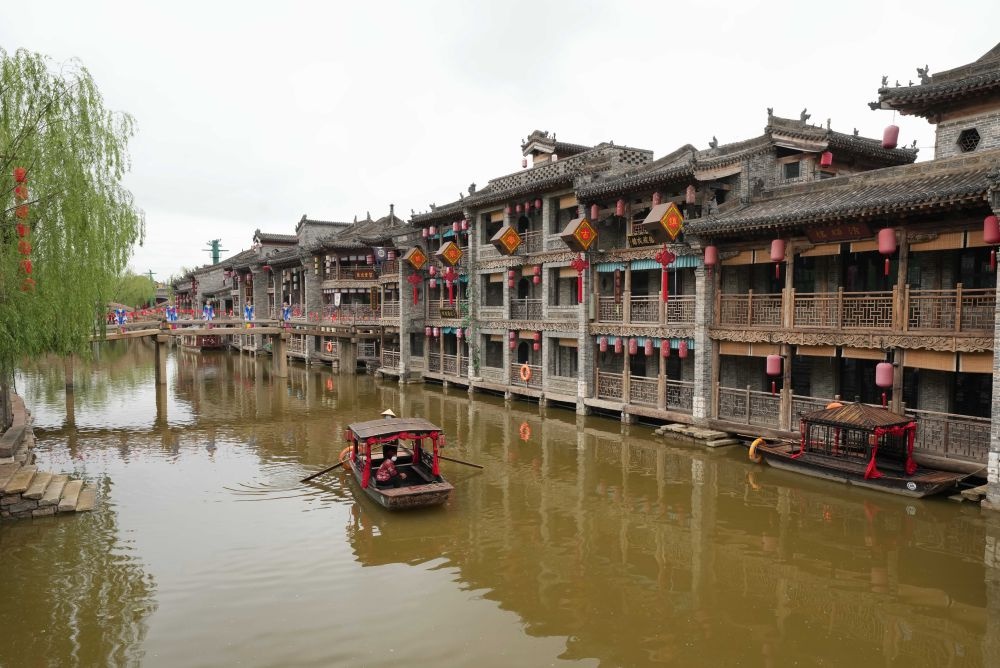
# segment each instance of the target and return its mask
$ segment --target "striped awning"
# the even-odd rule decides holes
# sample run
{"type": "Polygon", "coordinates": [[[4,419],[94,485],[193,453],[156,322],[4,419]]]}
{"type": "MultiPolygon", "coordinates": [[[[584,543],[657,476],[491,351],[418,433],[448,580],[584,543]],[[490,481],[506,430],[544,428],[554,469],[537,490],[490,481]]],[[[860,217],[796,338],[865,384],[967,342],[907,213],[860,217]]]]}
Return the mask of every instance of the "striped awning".
{"type": "MultiPolygon", "coordinates": [[[[684,255],[677,257],[669,266],[670,269],[695,268],[701,265],[701,258],[694,255],[684,255]]],[[[646,258],[648,259],[639,259],[631,261],[631,268],[633,271],[640,270],[657,270],[661,269],[661,265],[654,259],[646,258]]]]}
{"type": "Polygon", "coordinates": [[[616,263],[601,263],[597,264],[596,270],[600,273],[604,273],[613,272],[617,270],[625,270],[625,262],[618,262],[616,263]]]}

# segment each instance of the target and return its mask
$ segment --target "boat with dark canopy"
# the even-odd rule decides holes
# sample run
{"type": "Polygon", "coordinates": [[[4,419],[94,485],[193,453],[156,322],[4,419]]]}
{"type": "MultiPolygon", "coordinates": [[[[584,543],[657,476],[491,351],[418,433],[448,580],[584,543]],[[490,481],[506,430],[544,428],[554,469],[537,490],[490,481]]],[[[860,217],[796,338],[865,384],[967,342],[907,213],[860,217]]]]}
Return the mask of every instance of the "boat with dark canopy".
{"type": "Polygon", "coordinates": [[[824,409],[802,414],[800,420],[800,441],[769,444],[758,438],[751,446],[750,458],[755,461],[764,460],[771,466],[804,474],[912,497],[921,497],[946,492],[971,474],[933,469],[918,465],[912,454],[917,425],[913,419],[879,407],[858,403],[843,405],[835,401],[824,409]]]}
{"type": "Polygon", "coordinates": [[[347,463],[360,487],[372,499],[389,510],[406,509],[443,504],[447,501],[454,487],[440,475],[440,449],[444,444],[444,435],[441,428],[422,418],[395,418],[390,415],[381,419],[349,424],[345,436],[350,445],[347,463]],[[376,472],[385,459],[396,456],[395,468],[401,475],[394,483],[384,484],[376,481],[376,472]],[[381,452],[372,454],[374,449],[381,446],[381,452]],[[408,442],[412,445],[408,449],[403,446],[408,442]],[[429,441],[429,449],[424,445],[429,441]]]}

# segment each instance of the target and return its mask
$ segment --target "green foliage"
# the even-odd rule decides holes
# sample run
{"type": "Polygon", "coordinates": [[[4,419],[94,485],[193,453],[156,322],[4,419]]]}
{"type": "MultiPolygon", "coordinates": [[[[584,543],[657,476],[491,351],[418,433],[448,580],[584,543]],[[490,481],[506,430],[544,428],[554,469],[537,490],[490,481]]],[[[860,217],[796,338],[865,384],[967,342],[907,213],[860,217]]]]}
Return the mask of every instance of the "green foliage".
{"type": "Polygon", "coordinates": [[[147,275],[137,275],[130,272],[120,278],[111,295],[110,301],[123,304],[130,307],[139,306],[147,303],[151,304],[155,301],[156,285],[147,275]]]}
{"type": "Polygon", "coordinates": [[[143,240],[144,218],[129,192],[120,181],[129,167],[127,144],[134,131],[132,117],[106,110],[96,84],[87,70],[77,60],[57,65],[42,56],[21,49],[11,56],[0,48],[0,270],[0,368],[7,374],[22,356],[36,357],[48,353],[86,353],[86,343],[107,302],[113,300],[134,244],[143,240]],[[16,230],[13,168],[26,168],[28,182],[34,289],[24,292],[16,230]]]}

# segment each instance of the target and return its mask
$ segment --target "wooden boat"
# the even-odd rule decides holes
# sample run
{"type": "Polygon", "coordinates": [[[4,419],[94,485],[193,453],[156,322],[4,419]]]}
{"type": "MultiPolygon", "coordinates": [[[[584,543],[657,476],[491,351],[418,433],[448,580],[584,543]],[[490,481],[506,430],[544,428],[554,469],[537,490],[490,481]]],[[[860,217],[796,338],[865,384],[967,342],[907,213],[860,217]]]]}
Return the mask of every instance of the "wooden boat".
{"type": "Polygon", "coordinates": [[[800,442],[782,442],[769,444],[758,438],[751,446],[750,456],[753,461],[762,460],[773,467],[886,492],[917,498],[938,494],[952,489],[972,474],[935,469],[917,465],[913,457],[913,446],[917,425],[913,419],[884,409],[859,403],[845,405],[835,402],[824,409],[800,415],[800,442]]]}
{"type": "Polygon", "coordinates": [[[366,495],[387,509],[396,510],[438,505],[446,502],[454,488],[439,473],[439,450],[444,441],[442,430],[423,418],[402,418],[386,417],[378,420],[349,424],[345,435],[351,446],[347,463],[359,485],[366,495]],[[379,484],[375,478],[376,470],[393,450],[397,452],[396,469],[407,477],[400,481],[399,486],[379,484]],[[377,456],[373,456],[373,449],[381,446],[382,452],[377,456]],[[403,443],[410,441],[412,448],[404,449],[403,443]],[[430,442],[430,452],[424,446],[425,440],[430,442]]]}

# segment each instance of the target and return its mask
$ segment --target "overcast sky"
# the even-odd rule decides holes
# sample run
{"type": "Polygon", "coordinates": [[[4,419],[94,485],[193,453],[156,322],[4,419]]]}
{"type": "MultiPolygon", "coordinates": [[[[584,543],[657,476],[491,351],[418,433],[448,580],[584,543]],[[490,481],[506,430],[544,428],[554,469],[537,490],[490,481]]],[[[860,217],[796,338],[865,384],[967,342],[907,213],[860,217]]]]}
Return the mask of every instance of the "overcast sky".
{"type": "MultiPolygon", "coordinates": [[[[833,129],[880,137],[893,112],[869,110],[883,74],[904,84],[917,78],[915,68],[929,63],[932,74],[976,59],[1000,40],[1000,2],[929,2],[924,0],[848,2],[610,2],[537,0],[402,2],[189,2],[3,1],[0,5],[0,46],[9,52],[22,46],[60,61],[77,57],[92,71],[109,108],[133,114],[138,130],[130,146],[134,168],[126,181],[147,217],[146,245],[135,249],[132,265],[137,272],[152,270],[161,281],[183,267],[208,263],[207,241],[219,237],[229,255],[249,247],[254,230],[290,234],[302,214],[329,221],[386,215],[391,201],[402,216],[456,199],[460,190],[520,169],[520,141],[535,128],[556,132],[559,140],[587,144],[609,141],[653,150],[657,158],[687,142],[704,149],[714,134],[722,144],[760,135],[770,106],[776,115],[796,118],[805,106],[817,125],[832,119],[833,129]]],[[[899,118],[901,144],[917,140],[923,160],[933,155],[933,131],[923,119],[899,118]]]]}

